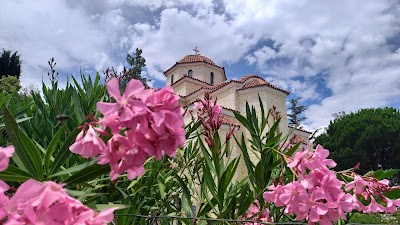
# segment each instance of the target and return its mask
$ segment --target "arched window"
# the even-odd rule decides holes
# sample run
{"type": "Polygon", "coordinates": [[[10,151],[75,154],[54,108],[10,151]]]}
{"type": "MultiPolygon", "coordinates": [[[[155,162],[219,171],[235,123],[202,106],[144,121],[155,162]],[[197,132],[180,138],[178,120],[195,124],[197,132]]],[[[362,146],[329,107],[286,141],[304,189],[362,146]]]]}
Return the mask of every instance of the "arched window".
{"type": "Polygon", "coordinates": [[[174,82],[174,75],[172,73],[171,78],[171,86],[174,82]]]}
{"type": "Polygon", "coordinates": [[[214,74],[212,71],[210,74],[210,84],[213,85],[214,83],[214,74]]]}
{"type": "Polygon", "coordinates": [[[193,77],[193,71],[191,70],[188,71],[188,76],[191,77],[193,77]]]}

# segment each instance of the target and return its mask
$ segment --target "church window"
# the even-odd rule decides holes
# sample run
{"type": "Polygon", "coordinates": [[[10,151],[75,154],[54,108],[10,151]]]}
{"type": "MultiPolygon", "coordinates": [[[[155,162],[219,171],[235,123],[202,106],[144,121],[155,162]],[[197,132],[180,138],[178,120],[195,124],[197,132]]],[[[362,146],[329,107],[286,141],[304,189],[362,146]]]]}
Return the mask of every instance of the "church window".
{"type": "Polygon", "coordinates": [[[174,82],[174,75],[172,73],[171,78],[171,86],[174,82]]]}
{"type": "Polygon", "coordinates": [[[193,77],[193,71],[191,70],[188,71],[188,76],[191,77],[193,77]]]}
{"type": "Polygon", "coordinates": [[[214,83],[214,74],[212,71],[210,74],[210,84],[213,85],[214,83]]]}

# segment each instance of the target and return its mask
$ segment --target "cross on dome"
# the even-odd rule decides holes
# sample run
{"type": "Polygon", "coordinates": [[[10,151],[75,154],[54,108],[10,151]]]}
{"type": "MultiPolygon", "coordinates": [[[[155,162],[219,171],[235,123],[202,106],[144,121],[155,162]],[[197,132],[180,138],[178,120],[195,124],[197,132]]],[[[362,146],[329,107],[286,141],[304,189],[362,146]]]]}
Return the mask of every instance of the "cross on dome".
{"type": "Polygon", "coordinates": [[[196,47],[192,50],[194,50],[196,55],[199,54],[199,49],[198,51],[197,46],[194,46],[196,47]]]}

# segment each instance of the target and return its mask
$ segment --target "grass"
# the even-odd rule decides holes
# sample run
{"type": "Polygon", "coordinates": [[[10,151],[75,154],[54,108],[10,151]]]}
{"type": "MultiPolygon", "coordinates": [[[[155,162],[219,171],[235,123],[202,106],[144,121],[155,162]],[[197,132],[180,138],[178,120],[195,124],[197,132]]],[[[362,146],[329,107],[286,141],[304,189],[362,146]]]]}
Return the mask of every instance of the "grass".
{"type": "Polygon", "coordinates": [[[350,219],[348,223],[359,224],[399,224],[400,222],[400,212],[398,212],[394,214],[369,214],[355,213],[350,219]]]}

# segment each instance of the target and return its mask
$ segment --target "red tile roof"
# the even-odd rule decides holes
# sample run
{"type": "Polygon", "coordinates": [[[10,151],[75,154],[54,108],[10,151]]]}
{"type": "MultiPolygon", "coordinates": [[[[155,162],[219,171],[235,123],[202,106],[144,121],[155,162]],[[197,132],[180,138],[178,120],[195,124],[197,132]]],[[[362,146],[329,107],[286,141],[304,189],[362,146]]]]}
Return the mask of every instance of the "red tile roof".
{"type": "Polygon", "coordinates": [[[178,64],[191,63],[200,62],[204,62],[214,66],[222,68],[222,67],[219,66],[210,59],[207,57],[203,56],[199,54],[194,54],[196,55],[187,55],[176,63],[178,64]]]}
{"type": "Polygon", "coordinates": [[[207,57],[199,54],[194,54],[196,55],[187,55],[180,60],[178,61],[171,67],[165,71],[164,70],[164,75],[170,70],[177,65],[182,64],[192,63],[203,62],[216,67],[220,68],[224,70],[224,73],[223,73],[226,80],[226,77],[224,67],[222,67],[218,65],[213,61],[207,57]]]}
{"type": "Polygon", "coordinates": [[[238,80],[240,82],[244,82],[250,78],[256,78],[256,79],[249,82],[242,86],[243,87],[238,90],[242,90],[255,87],[263,86],[267,86],[272,88],[283,92],[289,95],[291,93],[274,85],[266,81],[262,78],[256,75],[247,75],[245,76],[238,80]]]}
{"type": "MultiPolygon", "coordinates": [[[[244,84],[239,90],[241,90],[262,86],[267,86],[272,88],[283,92],[287,94],[291,93],[274,85],[266,81],[262,78],[254,74],[250,74],[252,75],[246,75],[238,80],[232,80],[223,82],[205,87],[203,87],[192,92],[187,95],[181,97],[187,97],[203,89],[211,90],[208,92],[210,93],[214,92],[233,82],[238,83],[243,83],[249,79],[252,78],[256,78],[256,79],[244,84]]],[[[204,81],[201,82],[205,83],[204,81]]]]}
{"type": "Polygon", "coordinates": [[[298,135],[294,135],[289,141],[290,144],[295,144],[300,143],[307,144],[307,141],[306,141],[299,136],[298,135]]]}
{"type": "Polygon", "coordinates": [[[288,126],[289,128],[298,130],[304,132],[311,134],[312,134],[312,132],[302,129],[291,127],[293,126],[288,126]]]}

